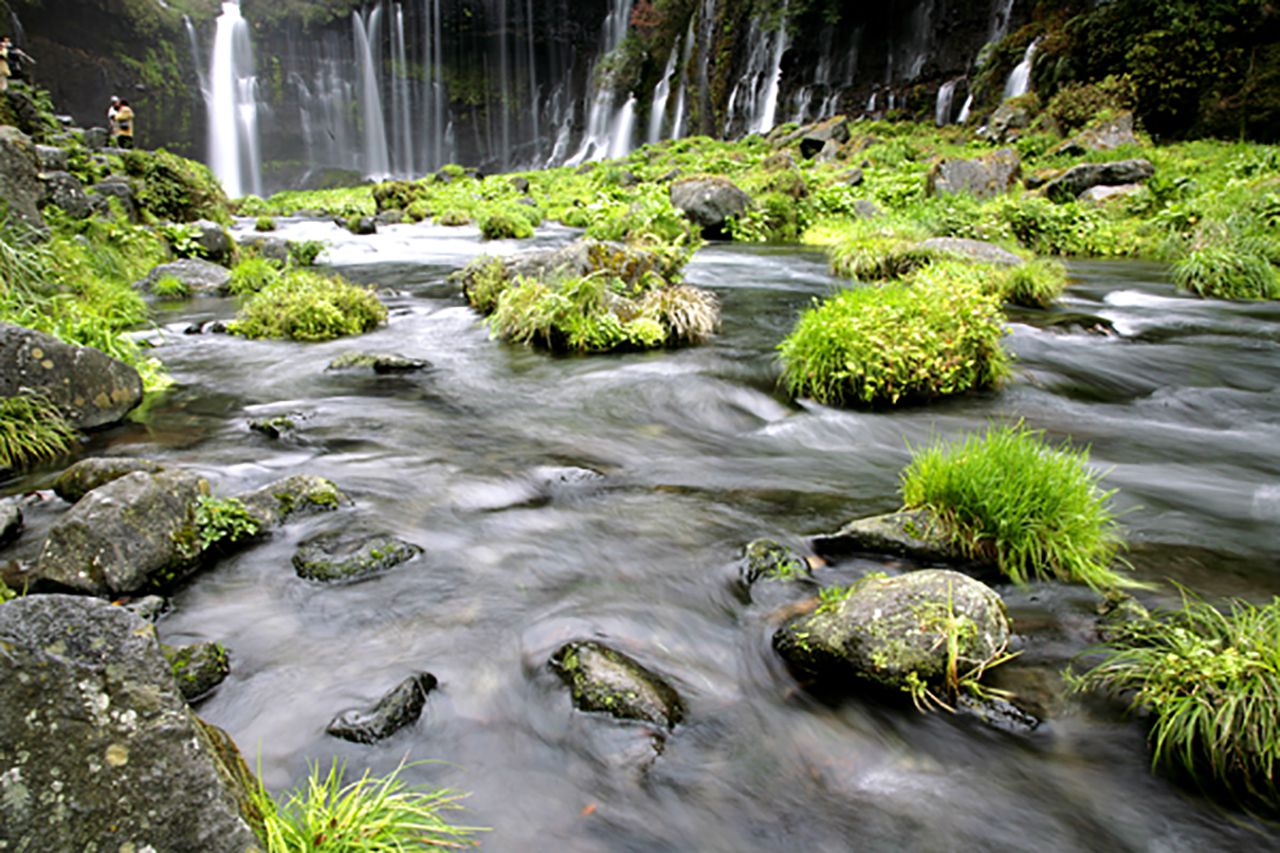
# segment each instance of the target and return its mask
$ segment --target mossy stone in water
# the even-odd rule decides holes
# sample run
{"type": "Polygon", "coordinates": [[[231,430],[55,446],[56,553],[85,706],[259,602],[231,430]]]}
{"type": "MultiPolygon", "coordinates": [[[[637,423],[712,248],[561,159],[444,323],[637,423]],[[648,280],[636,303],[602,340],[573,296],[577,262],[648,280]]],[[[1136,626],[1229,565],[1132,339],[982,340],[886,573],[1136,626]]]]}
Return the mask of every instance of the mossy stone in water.
{"type": "Polygon", "coordinates": [[[429,362],[392,353],[382,353],[349,352],[334,358],[327,366],[327,370],[339,370],[357,368],[367,368],[378,374],[390,374],[420,371],[430,366],[429,362]]]}
{"type": "Polygon", "coordinates": [[[739,569],[740,578],[744,586],[749,587],[760,579],[774,580],[787,580],[810,575],[807,562],[793,550],[772,539],[763,538],[752,541],[745,546],[739,569]]]}
{"type": "Polygon", "coordinates": [[[389,736],[398,730],[416,721],[420,716],[428,694],[437,684],[437,678],[430,673],[420,673],[406,679],[385,694],[371,708],[347,710],[335,717],[326,728],[327,734],[357,743],[373,743],[389,736]]]}
{"type": "Polygon", "coordinates": [[[580,710],[606,712],[618,718],[648,722],[669,729],[682,721],[684,714],[683,704],[677,692],[661,678],[625,654],[593,641],[574,641],[563,646],[552,655],[550,666],[570,688],[574,705],[580,710]]]}
{"type": "Polygon", "coordinates": [[[71,503],[75,503],[92,490],[134,472],[157,473],[163,469],[162,464],[146,459],[132,458],[95,457],[81,460],[64,470],[55,480],[52,486],[54,492],[61,498],[71,503]]]}
{"type": "Polygon", "coordinates": [[[420,547],[384,534],[370,536],[346,534],[342,532],[331,532],[321,534],[301,544],[291,560],[296,572],[303,579],[327,582],[354,581],[387,570],[422,553],[420,547]]]}
{"type": "Polygon", "coordinates": [[[230,672],[229,657],[224,647],[217,642],[201,642],[182,646],[159,645],[161,652],[169,662],[180,691],[188,702],[194,701],[206,695],[225,679],[230,672]]]}

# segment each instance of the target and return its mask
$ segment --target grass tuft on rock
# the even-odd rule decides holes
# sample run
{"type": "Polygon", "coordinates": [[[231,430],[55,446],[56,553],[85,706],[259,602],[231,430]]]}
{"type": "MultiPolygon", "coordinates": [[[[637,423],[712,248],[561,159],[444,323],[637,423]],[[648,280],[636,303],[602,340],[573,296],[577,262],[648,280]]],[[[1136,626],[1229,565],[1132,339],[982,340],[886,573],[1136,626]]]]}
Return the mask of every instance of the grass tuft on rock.
{"type": "Polygon", "coordinates": [[[1210,245],[1189,252],[1173,264],[1173,278],[1178,287],[1203,298],[1218,298],[1240,300],[1280,299],[1280,274],[1270,260],[1262,254],[1251,250],[1251,246],[1210,245]]]}
{"type": "Polygon", "coordinates": [[[229,328],[233,333],[252,338],[277,338],[301,341],[321,341],[369,332],[386,320],[388,311],[372,290],[349,283],[338,276],[327,276],[310,269],[294,269],[286,272],[276,281],[248,299],[229,328]]]}
{"type": "Polygon", "coordinates": [[[783,369],[782,380],[792,395],[810,397],[824,404],[891,404],[951,395],[996,386],[1008,371],[1008,357],[1001,346],[1004,318],[995,299],[972,280],[949,281],[943,276],[920,276],[905,282],[849,288],[807,310],[779,348],[783,369]]]}
{"type": "Polygon", "coordinates": [[[1098,487],[1099,474],[1088,466],[1088,451],[1051,447],[1041,434],[1020,424],[990,427],[984,435],[972,434],[959,441],[915,450],[912,461],[901,474],[900,492],[905,509],[929,509],[953,544],[967,558],[994,564],[1019,586],[1035,578],[1084,583],[1100,591],[1139,584],[1112,569],[1122,542],[1109,502],[1112,493],[1098,487]]]}
{"type": "Polygon", "coordinates": [[[0,468],[12,468],[56,457],[67,451],[76,441],[78,433],[63,417],[55,405],[35,392],[0,398],[0,468]]]}
{"type": "Polygon", "coordinates": [[[305,787],[288,793],[279,803],[259,783],[251,793],[253,807],[263,815],[258,833],[268,853],[356,853],[377,853],[421,849],[477,847],[474,835],[482,828],[452,825],[444,818],[447,813],[460,810],[461,795],[448,789],[428,789],[409,785],[402,777],[405,763],[384,777],[372,777],[368,769],[356,780],[344,783],[345,764],[336,760],[327,772],[322,772],[318,764],[311,768],[305,787]]]}
{"type": "Polygon", "coordinates": [[[1131,709],[1150,712],[1153,766],[1184,771],[1202,787],[1217,786],[1249,806],[1260,803],[1273,812],[1280,808],[1280,793],[1275,780],[1280,760],[1280,597],[1260,606],[1234,600],[1226,613],[1185,592],[1180,609],[1156,613],[1118,628],[1101,651],[1102,661],[1073,679],[1076,690],[1096,690],[1132,696],[1131,709]]]}

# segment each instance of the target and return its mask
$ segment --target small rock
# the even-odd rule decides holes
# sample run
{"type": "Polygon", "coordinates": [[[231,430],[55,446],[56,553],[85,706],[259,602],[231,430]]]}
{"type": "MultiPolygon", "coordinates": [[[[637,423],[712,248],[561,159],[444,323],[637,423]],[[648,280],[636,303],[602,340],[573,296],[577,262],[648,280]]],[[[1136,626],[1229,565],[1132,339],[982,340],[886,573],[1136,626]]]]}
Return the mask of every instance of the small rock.
{"type": "Polygon", "coordinates": [[[727,224],[729,217],[743,213],[752,205],[751,198],[728,179],[716,177],[683,178],[670,186],[670,199],[673,206],[678,209],[692,222],[700,228],[704,239],[723,239],[727,234],[727,224]]]}
{"type": "Polygon", "coordinates": [[[854,202],[854,213],[857,218],[862,219],[871,219],[879,217],[883,215],[882,210],[873,202],[863,199],[859,199],[854,202]]]}
{"type": "Polygon", "coordinates": [[[368,744],[384,739],[400,729],[415,722],[420,716],[429,692],[437,686],[437,679],[433,674],[423,672],[406,679],[379,699],[374,705],[366,709],[352,709],[342,712],[331,721],[326,729],[327,733],[336,737],[353,742],[368,744]]]}
{"type": "Polygon", "coordinates": [[[525,194],[529,192],[530,185],[528,180],[522,176],[514,176],[509,179],[510,184],[518,193],[525,194]]]}
{"type": "Polygon", "coordinates": [[[80,461],[65,469],[55,480],[52,485],[54,493],[65,501],[75,503],[92,490],[133,472],[157,473],[164,470],[164,466],[152,460],[137,458],[107,457],[92,457],[80,461]]]}
{"type": "Polygon", "coordinates": [[[284,415],[252,419],[248,421],[248,428],[253,431],[261,433],[272,439],[278,439],[295,429],[295,422],[291,417],[284,415]]]}
{"type": "Polygon", "coordinates": [[[1043,188],[1044,195],[1055,202],[1065,202],[1077,198],[1088,189],[1101,185],[1118,185],[1138,183],[1150,178],[1155,171],[1152,163],[1146,159],[1136,158],[1106,163],[1085,163],[1074,166],[1047,182],[1043,188]]]}
{"type": "Polygon", "coordinates": [[[69,155],[65,148],[49,145],[35,145],[40,172],[66,172],[69,167],[69,155]]]}
{"type": "Polygon", "coordinates": [[[1084,201],[1095,204],[1100,206],[1127,198],[1142,189],[1139,184],[1123,184],[1111,186],[1101,185],[1092,187],[1081,194],[1079,198],[1084,201]]]}
{"type": "Polygon", "coordinates": [[[811,159],[826,151],[832,151],[832,158],[839,147],[850,139],[848,120],[843,116],[835,116],[802,129],[802,134],[799,139],[799,152],[804,159],[811,159]]]}
{"type": "Polygon", "coordinates": [[[73,219],[85,219],[92,215],[93,207],[79,179],[65,171],[49,171],[41,173],[40,177],[45,189],[44,195],[39,204],[42,208],[48,205],[56,206],[73,219]]]}
{"type": "Polygon", "coordinates": [[[996,696],[980,699],[966,692],[961,692],[957,700],[956,711],[971,716],[990,726],[1012,734],[1028,734],[1038,728],[1041,720],[1007,700],[996,696]]]}
{"type": "Polygon", "coordinates": [[[1012,149],[1003,149],[975,159],[945,158],[933,164],[926,178],[926,195],[931,196],[965,194],[981,199],[988,198],[1005,193],[1015,186],[1021,173],[1021,163],[1017,152],[1012,149]]]}
{"type": "Polygon", "coordinates": [[[1091,151],[1108,151],[1124,146],[1141,144],[1134,131],[1134,118],[1132,113],[1126,111],[1109,120],[1083,130],[1073,138],[1064,142],[1050,151],[1049,155],[1064,154],[1072,156],[1082,156],[1091,151]]]}
{"type": "Polygon", "coordinates": [[[105,128],[99,127],[93,127],[85,130],[83,134],[83,141],[86,147],[93,151],[99,151],[106,147],[108,140],[108,132],[105,128]]]}
{"type": "Polygon", "coordinates": [[[208,220],[198,220],[192,224],[197,231],[196,242],[200,247],[203,257],[217,264],[229,265],[234,257],[236,245],[226,228],[219,224],[208,220]]]}
{"type": "Polygon", "coordinates": [[[806,560],[791,549],[772,539],[757,539],[745,546],[740,565],[739,576],[743,585],[748,588],[761,579],[786,580],[811,575],[806,560]]]}
{"type": "Polygon", "coordinates": [[[331,582],[360,580],[393,567],[422,554],[422,548],[386,534],[365,535],[343,531],[323,533],[300,544],[291,561],[298,576],[308,580],[331,582]]]}
{"type": "Polygon", "coordinates": [[[170,600],[158,595],[148,595],[136,599],[124,605],[125,608],[146,621],[154,623],[170,609],[170,600]]]}
{"type": "Polygon", "coordinates": [[[398,354],[379,354],[359,352],[343,353],[331,361],[325,369],[338,370],[356,368],[371,368],[376,374],[393,374],[419,371],[431,367],[430,363],[425,360],[409,358],[398,354]]]}
{"type": "Polygon", "coordinates": [[[23,515],[20,507],[16,502],[6,501],[0,504],[0,545],[5,545],[14,541],[20,536],[24,523],[23,515]]]}
{"type": "Polygon", "coordinates": [[[215,642],[201,642],[182,646],[160,645],[160,651],[169,662],[180,691],[187,702],[193,702],[205,696],[222,682],[230,672],[229,658],[223,646],[215,642]]]}
{"type": "Polygon", "coordinates": [[[607,712],[617,718],[647,722],[670,730],[683,719],[684,711],[680,697],[664,680],[625,654],[593,641],[575,641],[560,647],[551,657],[550,666],[570,688],[574,706],[583,711],[607,712]]]}
{"type": "Polygon", "coordinates": [[[257,520],[264,531],[278,526],[294,515],[336,510],[342,502],[349,500],[331,480],[312,475],[292,475],[252,491],[237,496],[249,513],[257,520]]]}
{"type": "Polygon", "coordinates": [[[851,521],[835,533],[817,537],[811,543],[820,555],[839,555],[853,553],[885,554],[904,557],[923,562],[945,562],[955,559],[956,553],[930,513],[924,510],[898,512],[851,521]]]}
{"type": "Polygon", "coordinates": [[[863,169],[855,167],[849,169],[837,176],[837,181],[851,187],[856,187],[860,185],[864,182],[864,174],[863,169]]]}
{"type": "Polygon", "coordinates": [[[359,216],[348,219],[340,219],[336,220],[339,225],[345,228],[354,235],[363,236],[374,235],[377,231],[377,222],[373,216],[359,216]]]}
{"type": "Polygon", "coordinates": [[[256,235],[244,238],[241,242],[241,247],[256,252],[258,256],[270,261],[274,261],[283,264],[289,261],[289,242],[281,237],[256,235]]]}

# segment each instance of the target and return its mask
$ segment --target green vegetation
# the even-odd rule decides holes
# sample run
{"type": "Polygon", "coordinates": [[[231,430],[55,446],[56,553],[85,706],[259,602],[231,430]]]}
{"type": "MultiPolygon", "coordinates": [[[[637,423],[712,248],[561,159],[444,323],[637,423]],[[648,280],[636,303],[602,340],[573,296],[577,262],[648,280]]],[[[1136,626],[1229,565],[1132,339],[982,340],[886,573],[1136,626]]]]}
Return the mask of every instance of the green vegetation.
{"type": "Polygon", "coordinates": [[[478,223],[482,237],[487,240],[500,239],[524,239],[533,236],[535,225],[525,216],[508,208],[486,210],[481,216],[478,223]]]}
{"type": "Polygon", "coordinates": [[[267,215],[261,215],[256,218],[255,223],[255,230],[259,232],[269,232],[276,230],[276,224],[273,218],[267,215]]]}
{"type": "Polygon", "coordinates": [[[190,288],[185,282],[174,276],[163,276],[153,285],[153,291],[158,297],[180,299],[190,296],[190,288]]]}
{"type": "Polygon", "coordinates": [[[145,216],[160,220],[190,222],[199,219],[207,219],[223,224],[230,224],[229,204],[222,187],[207,167],[200,163],[158,149],[154,151],[134,150],[122,153],[124,171],[134,180],[135,196],[139,209],[145,216]]]}
{"type": "Polygon", "coordinates": [[[1004,319],[994,299],[972,280],[952,280],[926,268],[902,282],[849,288],[807,310],[779,348],[783,369],[782,381],[792,395],[809,397],[826,404],[893,404],[961,393],[995,386],[1006,375],[1008,358],[1000,344],[1004,319]]]}
{"type": "Polygon", "coordinates": [[[77,432],[63,417],[57,407],[45,398],[36,393],[26,393],[0,399],[0,469],[17,467],[61,455],[71,448],[77,440],[77,432]]]}
{"type": "Polygon", "coordinates": [[[289,257],[291,262],[298,266],[314,266],[319,256],[325,249],[327,245],[321,241],[309,240],[307,241],[293,242],[289,243],[289,257]]]}
{"type": "Polygon", "coordinates": [[[1199,296],[1243,300],[1272,299],[1280,298],[1280,274],[1271,260],[1248,244],[1243,246],[1213,245],[1193,250],[1173,265],[1173,278],[1178,286],[1199,296]]]}
{"type": "Polygon", "coordinates": [[[1260,606],[1234,600],[1226,613],[1184,592],[1182,607],[1122,625],[1100,650],[1103,660],[1073,680],[1076,690],[1100,690],[1132,697],[1131,708],[1150,713],[1153,766],[1183,770],[1201,786],[1215,785],[1248,804],[1261,804],[1273,811],[1280,807],[1280,791],[1275,783],[1280,754],[1280,598],[1260,606]]]}
{"type": "Polygon", "coordinates": [[[443,815],[460,809],[461,795],[443,788],[434,790],[411,786],[400,777],[407,764],[380,779],[365,771],[358,779],[344,784],[345,765],[336,760],[327,772],[313,765],[304,788],[288,793],[281,803],[274,799],[259,782],[251,793],[252,807],[262,815],[259,833],[268,853],[367,853],[478,846],[473,837],[481,828],[449,824],[443,815]]]}
{"type": "Polygon", "coordinates": [[[279,338],[303,341],[319,341],[371,331],[387,319],[387,310],[372,290],[354,285],[335,275],[327,276],[309,269],[292,269],[283,273],[278,279],[247,299],[229,328],[233,333],[252,338],[279,338]]]}
{"type": "Polygon", "coordinates": [[[239,296],[257,293],[279,281],[282,274],[279,264],[261,257],[251,257],[240,261],[232,268],[229,283],[230,293],[239,296]]]}
{"type": "Polygon", "coordinates": [[[1086,583],[1097,591],[1138,585],[1112,568],[1122,541],[1108,504],[1111,493],[1098,488],[1099,474],[1088,467],[1088,451],[1050,447],[1041,434],[1020,424],[990,427],[984,435],[968,435],[962,441],[915,450],[912,461],[902,473],[900,492],[905,509],[929,509],[953,544],[965,557],[994,564],[1016,584],[1025,584],[1034,578],[1086,583]]]}
{"type": "Polygon", "coordinates": [[[11,588],[2,580],[0,580],[0,604],[3,604],[16,598],[19,597],[19,593],[11,588]]]}
{"type": "Polygon", "coordinates": [[[235,498],[220,498],[209,496],[201,496],[197,501],[195,517],[196,528],[202,550],[206,550],[215,545],[224,542],[234,542],[257,535],[261,527],[260,521],[250,513],[241,501],[235,498]]]}

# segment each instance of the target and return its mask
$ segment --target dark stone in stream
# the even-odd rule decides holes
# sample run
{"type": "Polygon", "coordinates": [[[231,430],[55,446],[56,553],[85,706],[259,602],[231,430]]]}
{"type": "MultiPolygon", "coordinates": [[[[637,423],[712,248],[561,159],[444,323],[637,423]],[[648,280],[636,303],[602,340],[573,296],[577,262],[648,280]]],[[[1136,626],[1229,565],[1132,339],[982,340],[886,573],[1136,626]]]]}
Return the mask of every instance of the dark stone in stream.
{"type": "Polygon", "coordinates": [[[326,728],[328,734],[348,741],[370,744],[388,737],[400,729],[415,722],[420,716],[429,692],[437,686],[437,679],[433,674],[424,672],[411,676],[386,693],[370,708],[346,710],[335,717],[326,728]]]}
{"type": "Polygon", "coordinates": [[[1081,332],[1094,335],[1105,336],[1117,336],[1113,322],[1103,317],[1076,312],[1057,312],[1049,315],[1038,321],[1043,328],[1053,331],[1062,332],[1081,332]]]}
{"type": "Polygon", "coordinates": [[[680,696],[663,679],[626,655],[594,641],[574,641],[559,648],[550,659],[550,666],[570,688],[574,706],[581,711],[610,713],[615,718],[647,722],[670,730],[683,719],[684,709],[680,696]]]}
{"type": "Polygon", "coordinates": [[[52,485],[54,493],[64,500],[74,504],[92,490],[134,472],[157,473],[164,470],[164,466],[151,460],[136,458],[94,457],[79,461],[66,469],[55,479],[52,485]]]}
{"type": "Polygon", "coordinates": [[[746,544],[739,566],[739,575],[742,585],[749,588],[759,580],[789,580],[799,577],[808,577],[810,573],[807,561],[793,550],[772,539],[758,539],[746,544]]]}
{"type": "Polygon", "coordinates": [[[16,540],[20,536],[24,523],[23,514],[19,505],[11,500],[0,503],[0,545],[5,545],[16,540]]]}
{"type": "Polygon", "coordinates": [[[219,264],[230,265],[236,253],[236,244],[225,227],[209,220],[201,219],[187,226],[195,231],[195,241],[199,245],[202,257],[219,264]]]}
{"type": "Polygon", "coordinates": [[[223,646],[215,642],[201,642],[193,644],[178,646],[160,645],[161,652],[168,661],[181,693],[188,702],[193,702],[207,695],[225,679],[230,671],[229,658],[223,646]]]}
{"type": "Polygon", "coordinates": [[[726,178],[714,176],[683,178],[671,184],[669,193],[672,206],[679,210],[698,228],[705,239],[714,240],[727,238],[727,219],[742,213],[752,206],[752,198],[726,178]]]}
{"type": "Polygon", "coordinates": [[[300,544],[291,560],[298,576],[308,580],[331,582],[359,580],[394,567],[421,554],[422,548],[386,534],[369,535],[344,531],[329,531],[300,544]]]}
{"type": "Polygon", "coordinates": [[[0,606],[0,766],[0,846],[17,851],[200,851],[204,853],[243,853],[261,848],[244,815],[249,814],[248,786],[252,776],[228,735],[196,717],[178,690],[169,665],[161,655],[152,626],[126,610],[92,598],[60,595],[33,595],[0,606]]]}
{"type": "Polygon", "coordinates": [[[1010,624],[1003,600],[994,590],[967,576],[950,570],[926,569],[892,577],[874,573],[853,584],[837,602],[817,605],[812,612],[793,619],[774,632],[773,647],[796,668],[821,680],[825,677],[841,678],[845,672],[893,690],[905,687],[912,675],[927,683],[940,683],[947,673],[949,634],[958,642],[958,660],[965,671],[1004,653],[1010,638],[1010,624]]]}
{"type": "Polygon", "coordinates": [[[963,690],[958,696],[956,708],[957,712],[974,718],[991,727],[1013,734],[1028,734],[1038,728],[1041,720],[1007,700],[996,696],[978,698],[963,690]]]}
{"type": "Polygon", "coordinates": [[[431,366],[428,361],[391,353],[382,354],[359,352],[349,352],[334,358],[327,366],[326,370],[337,370],[357,368],[370,370],[379,375],[414,372],[426,369],[431,366]]]}
{"type": "Polygon", "coordinates": [[[90,491],[51,527],[37,563],[36,578],[43,585],[93,595],[118,596],[170,585],[191,572],[198,564],[201,552],[195,528],[196,501],[209,492],[207,481],[192,472],[168,469],[157,473],[133,472],[90,491]]]}
{"type": "Polygon", "coordinates": [[[294,515],[336,510],[343,501],[350,501],[332,481],[314,475],[292,475],[252,491],[236,496],[265,531],[278,526],[294,515]]]}
{"type": "Polygon", "coordinates": [[[903,557],[921,562],[947,562],[960,558],[927,510],[899,512],[853,520],[834,533],[815,537],[812,543],[819,555],[859,553],[885,554],[903,557]]]}

